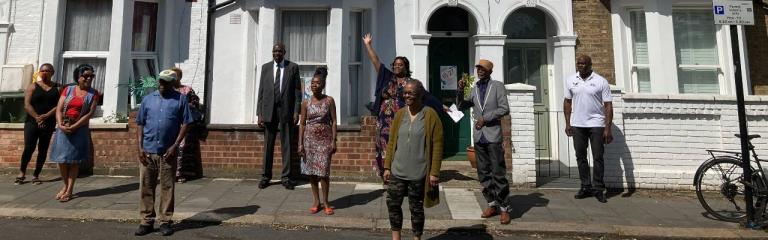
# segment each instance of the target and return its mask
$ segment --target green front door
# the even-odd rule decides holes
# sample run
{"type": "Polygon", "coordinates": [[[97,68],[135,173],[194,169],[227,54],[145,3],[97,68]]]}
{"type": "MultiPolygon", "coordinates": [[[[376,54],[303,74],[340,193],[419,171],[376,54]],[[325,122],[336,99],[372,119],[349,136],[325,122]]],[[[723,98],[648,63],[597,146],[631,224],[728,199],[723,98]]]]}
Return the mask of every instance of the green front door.
{"type": "Polygon", "coordinates": [[[550,120],[549,97],[546,58],[546,44],[506,44],[505,60],[506,70],[505,75],[506,83],[522,83],[536,87],[534,94],[534,106],[535,130],[536,159],[540,161],[549,161],[551,156],[550,145],[550,120]]]}
{"type": "MultiPolygon", "coordinates": [[[[455,102],[456,94],[456,90],[443,89],[441,82],[441,74],[450,74],[440,70],[455,69],[453,73],[458,81],[462,73],[470,73],[468,43],[468,38],[464,37],[460,38],[435,37],[430,39],[429,48],[429,91],[441,101],[444,105],[449,106],[455,102]]],[[[469,146],[471,137],[469,115],[469,111],[463,111],[465,115],[457,124],[446,114],[439,110],[444,129],[444,158],[447,160],[465,160],[467,146],[469,146]]]]}

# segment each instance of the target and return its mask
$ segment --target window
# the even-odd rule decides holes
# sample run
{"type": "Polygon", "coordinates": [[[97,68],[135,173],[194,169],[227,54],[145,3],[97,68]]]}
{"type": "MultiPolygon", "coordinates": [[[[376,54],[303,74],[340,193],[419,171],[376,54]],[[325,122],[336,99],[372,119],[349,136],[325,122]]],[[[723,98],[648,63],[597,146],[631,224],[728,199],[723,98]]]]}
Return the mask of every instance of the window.
{"type": "Polygon", "coordinates": [[[349,91],[348,96],[351,101],[347,101],[349,105],[348,107],[350,116],[360,116],[359,111],[359,107],[360,101],[357,100],[359,99],[360,84],[365,76],[363,72],[362,60],[363,44],[361,40],[361,37],[365,31],[364,27],[365,25],[364,16],[363,12],[351,12],[350,16],[349,47],[349,91]]]}
{"type": "Polygon", "coordinates": [[[76,82],[72,74],[77,66],[81,64],[89,64],[94,67],[96,76],[91,86],[103,93],[104,89],[104,85],[106,68],[106,60],[108,55],[111,24],[112,1],[67,0],[62,53],[61,57],[63,61],[63,70],[61,73],[60,81],[65,84],[76,82]]]}
{"type": "Polygon", "coordinates": [[[326,54],[327,50],[326,46],[328,19],[327,11],[323,10],[319,11],[292,11],[283,11],[281,20],[282,31],[280,38],[282,42],[286,47],[287,54],[286,58],[297,63],[300,67],[300,72],[304,85],[304,98],[308,98],[312,92],[309,89],[309,83],[316,68],[327,65],[326,60],[326,54]]]}
{"type": "Polygon", "coordinates": [[[630,23],[632,46],[632,61],[631,70],[633,83],[636,83],[635,89],[641,93],[651,93],[650,78],[650,72],[648,58],[648,51],[647,32],[645,16],[645,12],[642,10],[632,10],[630,13],[630,23]]]}
{"type": "Polygon", "coordinates": [[[678,87],[680,93],[694,93],[719,94],[719,77],[720,67],[718,57],[716,35],[716,30],[713,20],[713,13],[708,9],[673,9],[673,16],[675,47],[675,51],[677,63],[678,87]]]}
{"type": "MultiPolygon", "coordinates": [[[[134,7],[132,31],[132,67],[131,84],[140,85],[143,80],[150,78],[155,79],[158,73],[157,62],[156,41],[157,25],[158,3],[152,2],[146,2],[136,1],[134,7]]],[[[134,107],[141,102],[141,97],[134,93],[131,99],[134,107]]]]}

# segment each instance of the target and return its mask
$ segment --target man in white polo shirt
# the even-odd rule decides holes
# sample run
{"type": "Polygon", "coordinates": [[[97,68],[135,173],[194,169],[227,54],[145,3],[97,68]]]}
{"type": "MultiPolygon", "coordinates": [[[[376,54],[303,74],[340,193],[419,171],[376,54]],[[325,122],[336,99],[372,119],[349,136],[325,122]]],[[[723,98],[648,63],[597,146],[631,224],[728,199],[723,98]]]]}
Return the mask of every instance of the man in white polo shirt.
{"type": "Polygon", "coordinates": [[[576,65],[577,73],[566,79],[564,95],[564,110],[566,126],[565,131],[566,135],[573,138],[581,184],[579,192],[575,195],[575,199],[582,199],[593,195],[602,203],[607,202],[604,192],[606,187],[603,180],[604,170],[604,144],[608,144],[613,140],[611,128],[613,115],[612,98],[609,84],[606,79],[592,71],[592,61],[589,56],[583,55],[578,57],[576,65]],[[590,180],[590,168],[587,158],[587,148],[591,144],[594,163],[593,175],[590,180]]]}

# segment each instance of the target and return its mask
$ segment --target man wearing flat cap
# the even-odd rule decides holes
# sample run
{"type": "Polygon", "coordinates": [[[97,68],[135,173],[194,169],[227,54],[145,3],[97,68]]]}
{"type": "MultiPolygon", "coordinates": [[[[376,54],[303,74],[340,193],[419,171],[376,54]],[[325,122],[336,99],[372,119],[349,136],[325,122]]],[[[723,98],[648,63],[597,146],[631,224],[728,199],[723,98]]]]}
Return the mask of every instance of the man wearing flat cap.
{"type": "Polygon", "coordinates": [[[159,84],[158,90],[149,94],[142,99],[141,106],[135,121],[137,125],[138,153],[140,164],[140,201],[139,206],[141,218],[141,223],[134,235],[140,236],[148,234],[154,231],[154,223],[156,219],[160,222],[159,230],[165,237],[174,233],[171,227],[171,220],[174,210],[174,191],[176,163],[176,155],[179,145],[186,135],[189,126],[194,120],[191,114],[187,98],[173,87],[178,75],[172,70],[165,70],[160,73],[158,78],[159,84]],[[159,215],[155,210],[155,191],[159,183],[160,188],[159,192],[160,196],[159,215]]]}
{"type": "Polygon", "coordinates": [[[509,193],[509,186],[506,176],[502,135],[501,118],[509,113],[509,108],[503,82],[494,80],[490,77],[493,70],[493,62],[481,58],[475,67],[478,80],[475,85],[471,87],[471,92],[465,99],[463,90],[466,83],[466,79],[462,79],[458,82],[457,105],[461,111],[474,106],[472,117],[474,121],[473,132],[474,147],[477,158],[478,179],[483,187],[483,195],[489,206],[482,213],[481,218],[489,218],[499,214],[501,224],[508,224],[511,220],[509,213],[510,207],[507,197],[509,193]]]}

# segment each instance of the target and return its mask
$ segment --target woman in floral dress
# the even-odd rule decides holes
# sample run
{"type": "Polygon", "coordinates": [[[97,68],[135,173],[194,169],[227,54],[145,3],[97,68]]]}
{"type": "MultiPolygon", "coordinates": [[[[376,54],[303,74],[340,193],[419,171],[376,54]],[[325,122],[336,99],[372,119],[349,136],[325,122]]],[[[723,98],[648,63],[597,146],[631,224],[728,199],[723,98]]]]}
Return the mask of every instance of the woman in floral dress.
{"type": "MultiPolygon", "coordinates": [[[[369,33],[363,37],[363,41],[366,47],[368,56],[377,72],[375,96],[375,101],[372,109],[377,112],[377,122],[376,127],[377,133],[377,137],[375,141],[376,156],[375,163],[376,173],[379,177],[383,177],[384,170],[384,158],[386,154],[386,149],[389,138],[390,127],[396,112],[405,106],[404,92],[404,88],[407,81],[412,80],[409,60],[403,56],[396,56],[391,65],[392,70],[387,69],[380,60],[372,45],[372,35],[369,33]]],[[[443,112],[443,106],[441,102],[428,92],[425,92],[422,100],[425,106],[431,107],[438,112],[443,112]]]]}
{"type": "Polygon", "coordinates": [[[301,109],[299,133],[299,152],[303,159],[301,162],[301,170],[302,174],[309,176],[313,197],[313,204],[309,211],[313,214],[321,210],[318,182],[323,191],[323,205],[324,213],[331,216],[334,212],[328,201],[330,167],[331,159],[336,150],[336,111],[335,102],[333,98],[324,94],[323,91],[325,86],[327,74],[327,68],[321,67],[316,70],[310,85],[313,95],[311,98],[302,102],[301,109]]]}

